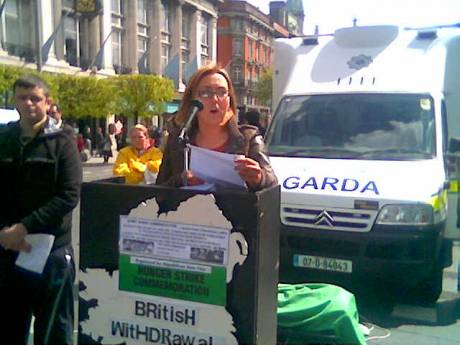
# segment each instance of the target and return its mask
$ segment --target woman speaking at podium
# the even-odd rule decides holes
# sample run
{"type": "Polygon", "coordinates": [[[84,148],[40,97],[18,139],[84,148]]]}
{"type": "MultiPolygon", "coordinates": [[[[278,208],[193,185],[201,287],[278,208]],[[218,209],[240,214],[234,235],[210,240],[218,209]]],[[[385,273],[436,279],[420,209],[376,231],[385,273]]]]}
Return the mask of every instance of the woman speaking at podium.
{"type": "Polygon", "coordinates": [[[186,168],[188,159],[184,159],[185,152],[185,142],[201,148],[239,155],[235,162],[235,169],[251,191],[256,191],[278,184],[266,153],[263,139],[256,126],[246,125],[238,126],[235,92],[231,81],[226,71],[213,63],[202,67],[195,72],[185,90],[180,108],[174,119],[175,128],[170,133],[157,179],[156,184],[173,186],[196,185],[205,183],[186,168]]]}

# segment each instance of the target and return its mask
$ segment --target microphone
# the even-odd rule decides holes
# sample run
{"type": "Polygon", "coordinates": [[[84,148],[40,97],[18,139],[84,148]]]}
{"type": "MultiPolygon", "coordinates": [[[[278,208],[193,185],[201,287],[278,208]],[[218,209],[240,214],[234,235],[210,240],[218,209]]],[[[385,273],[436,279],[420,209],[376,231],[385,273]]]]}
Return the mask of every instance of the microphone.
{"type": "Polygon", "coordinates": [[[179,137],[178,137],[181,142],[185,142],[186,133],[188,132],[193,121],[196,116],[197,113],[203,109],[203,104],[199,101],[195,99],[191,101],[191,105],[188,118],[187,119],[181,130],[179,137]]]}

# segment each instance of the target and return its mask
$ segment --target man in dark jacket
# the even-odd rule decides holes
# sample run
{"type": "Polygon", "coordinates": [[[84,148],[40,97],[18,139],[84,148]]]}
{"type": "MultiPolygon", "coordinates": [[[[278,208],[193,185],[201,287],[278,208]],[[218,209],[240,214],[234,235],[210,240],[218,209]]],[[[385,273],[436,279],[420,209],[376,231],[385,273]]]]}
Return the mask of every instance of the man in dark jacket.
{"type": "Polygon", "coordinates": [[[73,284],[75,277],[75,270],[71,240],[71,229],[72,211],[78,203],[82,176],[82,168],[73,133],[64,127],[58,127],[53,119],[46,115],[51,102],[47,85],[40,79],[34,76],[26,76],[17,80],[14,85],[14,97],[20,120],[0,129],[0,187],[3,199],[3,206],[0,210],[0,302],[3,321],[0,325],[0,333],[4,344],[27,344],[32,314],[35,318],[34,329],[34,344],[71,344],[73,333],[73,284]],[[54,237],[52,248],[42,272],[34,272],[14,264],[20,252],[30,252],[35,250],[28,241],[35,234],[48,234],[54,237]]]}

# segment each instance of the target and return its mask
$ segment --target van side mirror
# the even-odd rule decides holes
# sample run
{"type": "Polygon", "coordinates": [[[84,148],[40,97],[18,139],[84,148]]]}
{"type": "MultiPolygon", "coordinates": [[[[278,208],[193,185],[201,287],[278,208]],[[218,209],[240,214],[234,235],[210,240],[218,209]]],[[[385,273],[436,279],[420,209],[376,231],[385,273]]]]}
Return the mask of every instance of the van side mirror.
{"type": "Polygon", "coordinates": [[[460,152],[460,138],[452,138],[454,137],[450,138],[448,143],[448,147],[447,151],[450,153],[460,152]]]}

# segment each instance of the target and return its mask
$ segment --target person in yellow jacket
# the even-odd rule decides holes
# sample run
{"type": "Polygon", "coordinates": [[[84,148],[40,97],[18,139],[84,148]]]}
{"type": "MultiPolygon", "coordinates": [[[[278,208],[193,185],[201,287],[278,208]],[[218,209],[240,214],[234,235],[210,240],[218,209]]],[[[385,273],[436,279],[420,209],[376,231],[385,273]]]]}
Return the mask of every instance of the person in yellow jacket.
{"type": "Polygon", "coordinates": [[[147,181],[144,176],[156,176],[162,161],[162,152],[154,146],[150,147],[150,142],[147,128],[141,124],[137,124],[131,128],[129,133],[130,145],[120,150],[113,168],[114,175],[125,177],[125,182],[129,184],[137,184],[145,182],[150,183],[155,182],[151,180],[147,181]]]}

